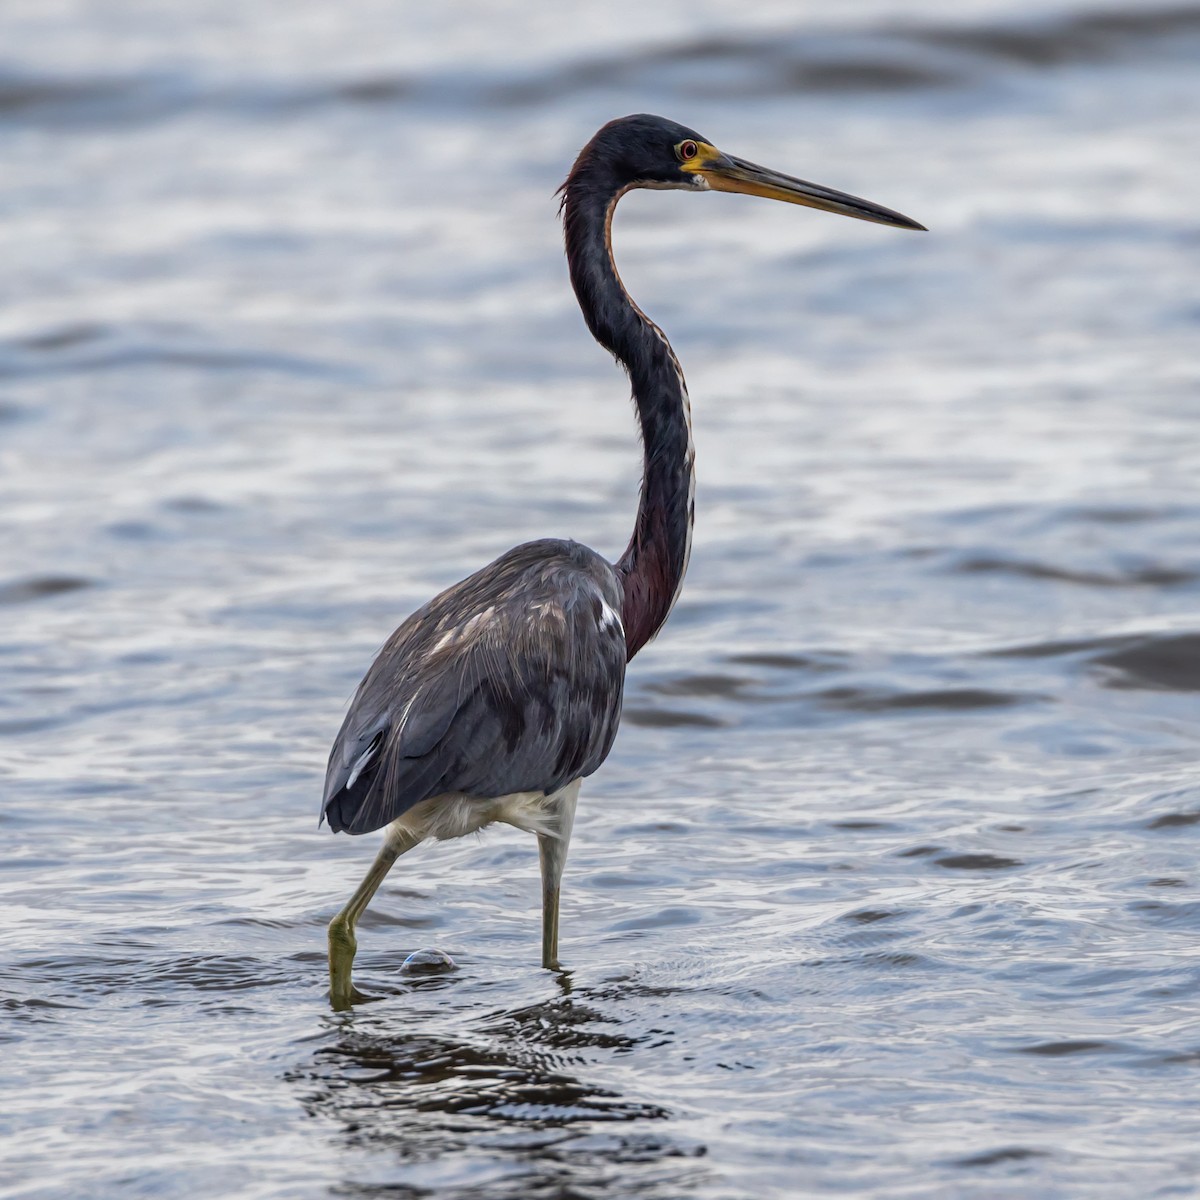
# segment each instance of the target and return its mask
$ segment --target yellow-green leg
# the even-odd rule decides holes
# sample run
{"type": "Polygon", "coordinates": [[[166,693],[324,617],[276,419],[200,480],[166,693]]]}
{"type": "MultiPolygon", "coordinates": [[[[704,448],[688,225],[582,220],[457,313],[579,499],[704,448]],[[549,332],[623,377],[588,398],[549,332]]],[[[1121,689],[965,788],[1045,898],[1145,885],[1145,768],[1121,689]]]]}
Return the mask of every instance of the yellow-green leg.
{"type": "Polygon", "coordinates": [[[330,999],[332,1007],[340,1012],[367,998],[352,985],[352,968],[357,946],[355,926],[394,863],[399,856],[419,843],[421,839],[403,828],[390,831],[371,868],[348,903],[331,921],[328,928],[330,999]]]}
{"type": "Polygon", "coordinates": [[[580,783],[577,779],[554,797],[554,833],[538,834],[542,884],[543,932],[542,965],[545,969],[560,970],[558,955],[559,907],[562,874],[564,869],[572,830],[580,783]]]}

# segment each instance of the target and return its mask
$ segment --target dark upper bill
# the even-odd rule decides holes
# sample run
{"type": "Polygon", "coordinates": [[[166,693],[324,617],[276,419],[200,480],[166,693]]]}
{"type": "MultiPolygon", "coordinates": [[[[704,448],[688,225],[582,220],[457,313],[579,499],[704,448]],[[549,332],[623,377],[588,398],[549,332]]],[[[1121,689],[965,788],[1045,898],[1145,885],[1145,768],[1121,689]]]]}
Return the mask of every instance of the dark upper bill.
{"type": "Polygon", "coordinates": [[[725,154],[706,144],[701,144],[696,159],[682,163],[682,170],[701,175],[713,190],[749,194],[806,206],[880,224],[907,229],[924,231],[926,227],[902,214],[856,196],[792,177],[725,154]]]}

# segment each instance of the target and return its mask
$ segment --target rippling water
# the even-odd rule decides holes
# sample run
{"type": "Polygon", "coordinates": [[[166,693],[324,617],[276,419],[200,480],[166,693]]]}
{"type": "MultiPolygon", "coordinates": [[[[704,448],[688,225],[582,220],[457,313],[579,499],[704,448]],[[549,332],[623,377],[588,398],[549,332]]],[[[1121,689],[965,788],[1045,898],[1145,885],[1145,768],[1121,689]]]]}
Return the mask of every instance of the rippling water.
{"type": "Polygon", "coordinates": [[[0,778],[1,782],[0,1197],[302,1197],[593,1198],[1180,1196],[1200,1189],[1200,780],[1200,522],[1198,434],[1200,7],[864,2],[844,21],[814,3],[612,3],[575,15],[547,5],[231,4],[22,3],[0,14],[0,778]],[[913,213],[934,231],[919,237],[730,196],[631,195],[615,231],[625,281],[674,338],[696,401],[700,486],[692,572],[671,625],[630,671],[625,726],[609,764],[586,785],[566,880],[562,976],[538,970],[538,883],[534,840],[507,829],[407,856],[361,925],[360,977],[380,1001],[335,1017],[324,1004],[324,924],[364,872],[373,846],[315,830],[324,758],[349,694],[388,630],[430,593],[526,537],[570,534],[614,555],[632,523],[639,455],[621,376],[587,338],[567,288],[552,193],[579,145],[603,119],[646,108],[692,124],[730,150],[913,213]],[[411,951],[438,945],[458,962],[448,974],[404,968],[411,951]]]}

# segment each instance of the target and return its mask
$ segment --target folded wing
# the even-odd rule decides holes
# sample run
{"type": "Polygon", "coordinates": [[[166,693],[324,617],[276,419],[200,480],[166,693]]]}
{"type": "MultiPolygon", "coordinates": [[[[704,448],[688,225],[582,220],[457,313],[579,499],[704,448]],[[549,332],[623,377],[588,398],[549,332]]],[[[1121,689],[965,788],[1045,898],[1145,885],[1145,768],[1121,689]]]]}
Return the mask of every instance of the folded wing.
{"type": "Polygon", "coordinates": [[[609,564],[589,550],[571,542],[543,541],[520,546],[440,595],[404,622],[385,646],[361,684],[331,751],[322,810],[333,830],[359,834],[383,827],[423,800],[446,793],[491,798],[527,791],[553,791],[596,770],[611,749],[620,717],[626,654],[618,584],[609,564]]]}

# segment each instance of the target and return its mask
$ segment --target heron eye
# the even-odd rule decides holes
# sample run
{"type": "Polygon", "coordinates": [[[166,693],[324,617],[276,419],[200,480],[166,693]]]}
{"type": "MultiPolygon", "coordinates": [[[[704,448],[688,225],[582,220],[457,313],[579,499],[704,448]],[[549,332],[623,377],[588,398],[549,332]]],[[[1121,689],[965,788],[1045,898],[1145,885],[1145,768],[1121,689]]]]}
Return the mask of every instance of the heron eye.
{"type": "Polygon", "coordinates": [[[679,156],[682,161],[687,161],[696,157],[698,153],[698,146],[694,141],[686,140],[680,144],[677,148],[679,156]]]}

